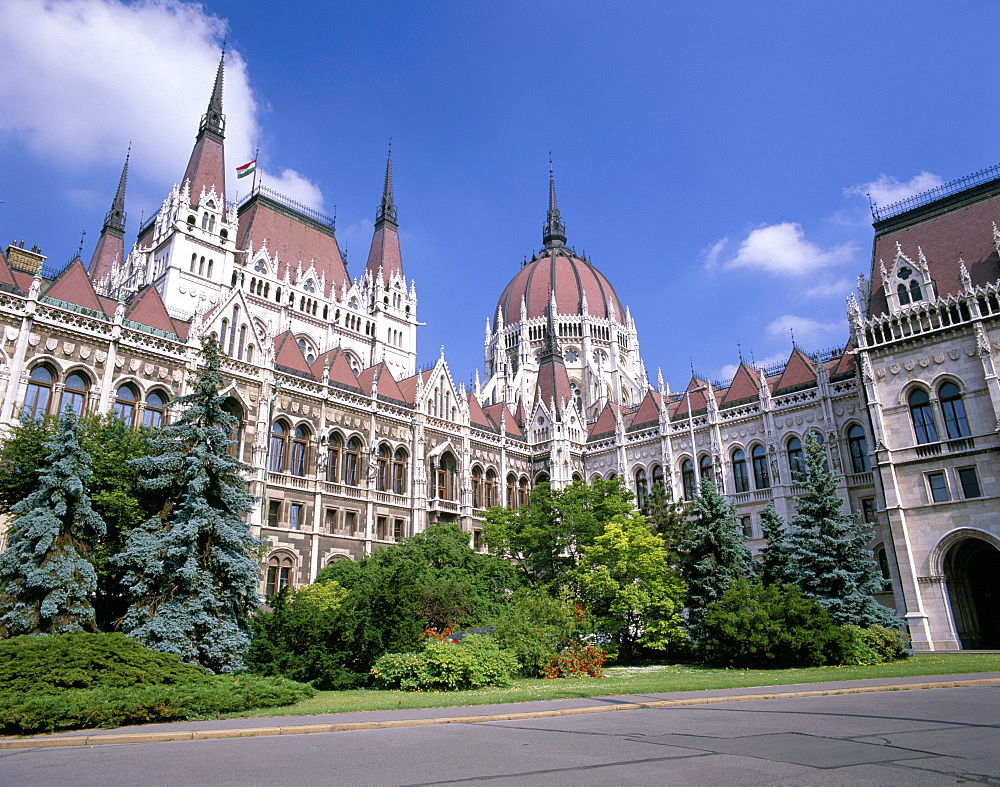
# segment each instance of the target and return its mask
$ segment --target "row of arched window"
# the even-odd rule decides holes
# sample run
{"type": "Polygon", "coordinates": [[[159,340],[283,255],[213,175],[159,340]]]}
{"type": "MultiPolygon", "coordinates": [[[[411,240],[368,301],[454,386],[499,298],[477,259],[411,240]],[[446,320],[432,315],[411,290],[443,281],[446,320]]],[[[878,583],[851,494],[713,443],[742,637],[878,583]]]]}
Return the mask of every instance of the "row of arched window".
{"type": "MultiPolygon", "coordinates": [[[[747,451],[743,448],[735,448],[730,455],[733,488],[733,492],[739,493],[770,488],[774,482],[769,469],[767,450],[763,444],[758,443],[749,448],[749,462],[747,451]]],[[[846,431],[852,473],[868,472],[870,468],[866,436],[863,427],[853,423],[846,431]]],[[[790,478],[793,482],[800,483],[805,480],[806,468],[802,439],[797,436],[791,436],[784,442],[790,478]]],[[[684,457],[680,465],[683,499],[692,500],[696,493],[695,465],[690,457],[684,457]]],[[[640,467],[635,470],[635,484],[638,506],[642,507],[650,488],[646,468],[640,467]]],[[[713,478],[713,464],[711,456],[703,454],[698,461],[698,479],[702,482],[713,478]]],[[[662,465],[654,464],[650,469],[653,484],[663,483],[662,465]]],[[[822,434],[814,430],[813,435],[821,445],[824,441],[822,434]]]]}
{"type": "MultiPolygon", "coordinates": [[[[62,389],[57,407],[53,407],[55,390],[58,380],[58,375],[54,368],[46,364],[39,364],[30,369],[24,403],[21,410],[22,417],[38,418],[51,414],[58,414],[69,408],[79,417],[85,412],[93,382],[85,372],[75,371],[67,375],[62,383],[62,389]]],[[[126,382],[116,389],[112,410],[116,416],[130,425],[136,425],[141,397],[137,387],[126,382]]],[[[155,389],[146,394],[142,420],[143,426],[156,427],[165,424],[168,401],[166,391],[155,389]]]]}
{"type": "Polygon", "coordinates": [[[946,381],[939,386],[937,400],[933,402],[927,389],[919,387],[913,389],[907,397],[916,442],[920,444],[937,442],[939,438],[938,422],[934,415],[935,404],[939,404],[947,439],[957,439],[969,437],[971,433],[960,389],[954,382],[946,381]]]}
{"type": "Polygon", "coordinates": [[[198,257],[197,253],[193,253],[191,257],[190,266],[190,272],[195,273],[201,276],[211,277],[213,273],[214,259],[208,259],[207,264],[205,256],[198,257]]]}

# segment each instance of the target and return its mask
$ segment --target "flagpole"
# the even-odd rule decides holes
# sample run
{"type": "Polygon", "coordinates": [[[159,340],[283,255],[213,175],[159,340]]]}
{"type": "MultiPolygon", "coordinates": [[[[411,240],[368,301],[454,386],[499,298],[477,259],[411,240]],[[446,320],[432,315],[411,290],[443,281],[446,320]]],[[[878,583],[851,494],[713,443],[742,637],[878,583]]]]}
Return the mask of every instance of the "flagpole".
{"type": "Polygon", "coordinates": [[[253,178],[251,194],[252,196],[255,191],[256,186],[257,170],[257,161],[259,154],[259,147],[255,151],[253,178]]]}

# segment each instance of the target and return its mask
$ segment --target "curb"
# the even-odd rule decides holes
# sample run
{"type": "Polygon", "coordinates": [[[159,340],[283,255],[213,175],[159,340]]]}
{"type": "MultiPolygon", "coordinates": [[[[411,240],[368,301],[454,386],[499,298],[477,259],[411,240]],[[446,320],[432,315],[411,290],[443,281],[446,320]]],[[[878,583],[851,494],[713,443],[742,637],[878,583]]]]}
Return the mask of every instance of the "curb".
{"type": "Polygon", "coordinates": [[[0,750],[75,747],[268,736],[352,731],[452,724],[470,724],[634,710],[663,708],[754,700],[784,699],[907,690],[951,688],[974,686],[1000,685],[1000,678],[979,679],[816,690],[708,697],[695,697],[635,703],[624,703],[552,710],[417,719],[290,725],[286,726],[201,730],[196,731],[116,733],[60,737],[38,736],[0,740],[0,750]]]}

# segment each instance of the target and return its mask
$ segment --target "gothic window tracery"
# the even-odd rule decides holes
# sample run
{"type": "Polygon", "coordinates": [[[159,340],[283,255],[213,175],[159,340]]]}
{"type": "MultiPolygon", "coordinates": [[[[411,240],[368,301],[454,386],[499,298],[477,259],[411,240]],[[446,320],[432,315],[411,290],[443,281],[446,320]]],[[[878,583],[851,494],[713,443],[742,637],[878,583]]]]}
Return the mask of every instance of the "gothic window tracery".
{"type": "Polygon", "coordinates": [[[854,424],[849,428],[847,433],[849,450],[853,472],[857,473],[868,472],[870,468],[866,437],[863,429],[859,424],[854,424]]]}
{"type": "Polygon", "coordinates": [[[135,424],[136,407],[137,395],[135,389],[130,385],[126,384],[121,386],[117,389],[113,406],[113,411],[115,416],[130,426],[135,424]]]}
{"type": "Polygon", "coordinates": [[[83,414],[87,392],[89,388],[89,382],[85,376],[80,373],[73,373],[66,378],[59,408],[61,413],[68,408],[78,417],[83,414]]]}
{"type": "Polygon", "coordinates": [[[939,389],[939,397],[945,422],[946,430],[949,439],[967,437],[971,434],[961,393],[957,385],[949,381],[941,385],[939,389]]]}
{"type": "Polygon", "coordinates": [[[734,479],[734,488],[737,493],[745,492],[749,491],[749,479],[747,471],[746,457],[745,452],[741,449],[736,449],[732,455],[732,467],[734,479]]]}
{"type": "Polygon", "coordinates": [[[916,388],[909,395],[908,402],[915,435],[917,442],[922,444],[926,443],[937,442],[938,438],[936,427],[934,421],[928,393],[923,388],[916,388]]]}
{"type": "Polygon", "coordinates": [[[46,415],[54,378],[53,371],[47,366],[43,364],[34,367],[29,374],[29,379],[24,404],[22,408],[22,417],[33,419],[46,415]]]}
{"type": "Polygon", "coordinates": [[[755,489],[766,489],[770,487],[770,478],[767,463],[766,450],[763,445],[757,443],[751,451],[754,477],[755,489]]]}
{"type": "Polygon", "coordinates": [[[147,394],[143,420],[144,425],[148,427],[159,427],[163,425],[165,420],[166,406],[166,399],[164,395],[156,390],[147,394]]]}

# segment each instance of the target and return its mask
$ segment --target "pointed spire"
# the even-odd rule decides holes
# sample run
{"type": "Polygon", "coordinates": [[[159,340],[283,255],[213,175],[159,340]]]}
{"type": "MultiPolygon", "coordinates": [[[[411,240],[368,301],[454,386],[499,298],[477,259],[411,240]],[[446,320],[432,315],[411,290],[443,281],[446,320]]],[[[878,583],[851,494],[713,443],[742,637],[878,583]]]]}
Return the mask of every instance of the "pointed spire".
{"type": "Polygon", "coordinates": [[[539,365],[543,364],[547,361],[554,360],[562,361],[562,354],[557,337],[557,328],[555,319],[556,309],[555,293],[551,290],[550,297],[545,334],[545,345],[539,360],[539,365]]]}
{"type": "Polygon", "coordinates": [[[397,211],[393,199],[392,167],[391,154],[391,139],[390,141],[386,166],[382,199],[376,214],[376,230],[380,223],[391,223],[394,227],[398,227],[397,218],[397,211]]]}
{"type": "Polygon", "coordinates": [[[111,230],[124,234],[126,214],[125,213],[125,194],[130,154],[130,146],[129,146],[117,190],[110,210],[106,215],[104,223],[103,231],[107,231],[111,230]]]}
{"type": "Polygon", "coordinates": [[[206,113],[202,118],[199,133],[211,132],[223,137],[225,128],[225,117],[223,113],[223,102],[222,104],[224,75],[225,49],[223,48],[218,67],[213,89],[206,113]]]}
{"type": "Polygon", "coordinates": [[[551,155],[550,152],[550,167],[549,202],[546,222],[543,228],[543,244],[545,248],[560,247],[566,244],[566,230],[561,218],[557,203],[551,155]]]}

